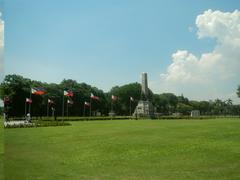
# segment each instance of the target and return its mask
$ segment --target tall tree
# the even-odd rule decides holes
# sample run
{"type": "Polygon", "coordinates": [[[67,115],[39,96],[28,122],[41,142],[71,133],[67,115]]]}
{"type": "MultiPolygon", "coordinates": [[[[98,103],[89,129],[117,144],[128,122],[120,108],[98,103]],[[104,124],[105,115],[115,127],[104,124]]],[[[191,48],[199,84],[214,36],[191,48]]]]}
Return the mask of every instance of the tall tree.
{"type": "MultiPolygon", "coordinates": [[[[64,79],[60,84],[50,83],[50,84],[32,80],[14,74],[5,76],[4,80],[1,84],[0,89],[0,98],[3,100],[5,96],[8,96],[9,100],[7,108],[5,108],[10,116],[24,116],[24,107],[26,98],[30,96],[30,91],[31,87],[43,87],[47,93],[41,96],[32,96],[33,103],[31,112],[33,116],[45,116],[47,113],[47,107],[48,99],[54,100],[54,104],[50,104],[56,108],[55,114],[59,116],[62,114],[63,90],[73,90],[74,96],[70,98],[74,103],[69,110],[69,115],[74,116],[83,116],[84,107],[84,102],[90,102],[90,94],[92,93],[100,98],[100,101],[92,101],[92,108],[93,112],[100,112],[104,115],[107,115],[111,109],[111,96],[114,95],[118,97],[117,101],[114,101],[113,106],[115,112],[119,115],[129,115],[130,96],[135,100],[131,102],[132,114],[139,100],[141,100],[141,85],[138,83],[133,83],[121,86],[114,86],[109,92],[105,93],[100,89],[91,86],[85,83],[78,83],[77,81],[70,79],[64,79]]],[[[153,102],[154,105],[158,112],[167,115],[177,111],[188,115],[191,109],[196,109],[200,110],[202,114],[208,115],[237,114],[239,113],[239,105],[233,105],[231,100],[224,101],[217,99],[214,101],[190,101],[182,95],[181,96],[177,96],[171,93],[154,94],[149,89],[149,95],[148,99],[153,102]]],[[[240,85],[237,90],[237,94],[240,98],[240,85]]],[[[85,115],[89,115],[89,109],[85,109],[85,115]]],[[[67,97],[65,97],[65,104],[67,100],[67,97]]],[[[51,113],[51,108],[49,111],[49,116],[51,113]]]]}
{"type": "Polygon", "coordinates": [[[6,76],[1,84],[1,99],[4,99],[5,96],[8,96],[10,100],[10,102],[8,110],[8,114],[11,116],[20,116],[24,115],[25,99],[27,97],[29,97],[30,91],[31,80],[29,79],[24,78],[21,76],[17,75],[13,74],[15,75],[8,75],[6,76]]]}
{"type": "Polygon", "coordinates": [[[237,94],[239,98],[240,96],[240,86],[239,84],[237,91],[237,94]]]}
{"type": "Polygon", "coordinates": [[[176,108],[177,108],[178,100],[177,96],[172,93],[164,93],[157,95],[155,94],[153,97],[153,103],[154,105],[157,109],[157,111],[166,115],[170,114],[174,112],[175,112],[176,108]]]}
{"type": "Polygon", "coordinates": [[[192,109],[193,111],[193,107],[187,104],[182,103],[178,103],[177,107],[177,111],[180,113],[184,114],[185,115],[189,115],[191,111],[192,109]]]}
{"type": "MultiPolygon", "coordinates": [[[[132,112],[133,112],[137,104],[138,100],[140,100],[141,96],[141,85],[138,83],[133,83],[125,85],[118,87],[120,86],[117,86],[113,87],[107,95],[109,109],[111,106],[111,95],[114,95],[118,97],[118,100],[114,102],[113,107],[114,105],[114,111],[119,115],[129,115],[129,109],[130,101],[130,97],[133,97],[134,101],[133,103],[132,101],[132,112]]],[[[150,90],[150,94],[149,98],[152,98],[153,94],[150,90]]]]}

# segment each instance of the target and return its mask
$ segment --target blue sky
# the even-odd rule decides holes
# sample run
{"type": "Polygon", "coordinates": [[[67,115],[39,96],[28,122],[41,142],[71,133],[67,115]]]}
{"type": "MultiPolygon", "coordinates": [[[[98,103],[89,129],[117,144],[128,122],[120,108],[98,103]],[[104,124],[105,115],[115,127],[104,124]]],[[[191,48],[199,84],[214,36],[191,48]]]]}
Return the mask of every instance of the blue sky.
{"type": "MultiPolygon", "coordinates": [[[[153,0],[91,0],[87,1],[77,0],[66,1],[52,0],[10,0],[4,2],[4,9],[3,18],[5,21],[5,74],[10,74],[14,73],[22,75],[26,77],[47,82],[60,82],[65,78],[69,78],[96,86],[106,91],[110,90],[113,86],[139,81],[139,75],[143,72],[148,72],[149,76],[150,86],[155,92],[162,92],[161,87],[156,85],[158,82],[161,74],[166,73],[168,68],[172,62],[172,54],[181,49],[186,49],[198,56],[204,53],[213,51],[216,43],[216,39],[208,38],[199,39],[197,35],[197,28],[195,24],[196,17],[200,14],[209,9],[227,12],[232,12],[240,7],[240,3],[235,0],[203,0],[199,1],[193,0],[171,0],[167,1],[153,0]]],[[[181,90],[172,92],[180,94],[186,91],[180,89],[181,90]]],[[[210,98],[203,94],[201,98],[204,99],[210,98]]],[[[195,98],[193,95],[189,98],[195,98]]]]}

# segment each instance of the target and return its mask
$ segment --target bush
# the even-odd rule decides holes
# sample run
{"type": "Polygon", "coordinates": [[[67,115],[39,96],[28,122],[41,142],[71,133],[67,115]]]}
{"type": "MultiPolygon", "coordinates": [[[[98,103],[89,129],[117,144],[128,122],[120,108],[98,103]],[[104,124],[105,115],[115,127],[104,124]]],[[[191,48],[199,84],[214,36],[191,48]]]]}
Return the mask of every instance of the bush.
{"type": "Polygon", "coordinates": [[[38,127],[42,127],[57,126],[66,126],[71,125],[70,123],[66,122],[59,122],[53,121],[55,122],[45,121],[36,121],[32,123],[17,124],[13,124],[13,125],[8,124],[3,128],[25,128],[38,127]]]}

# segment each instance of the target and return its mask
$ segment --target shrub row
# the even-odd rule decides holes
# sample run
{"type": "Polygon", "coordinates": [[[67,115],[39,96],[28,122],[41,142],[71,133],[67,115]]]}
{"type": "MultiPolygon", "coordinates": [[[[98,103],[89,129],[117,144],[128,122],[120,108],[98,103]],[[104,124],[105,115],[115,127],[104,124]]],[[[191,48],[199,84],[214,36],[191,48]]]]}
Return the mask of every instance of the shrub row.
{"type": "Polygon", "coordinates": [[[4,127],[7,128],[25,128],[40,127],[58,126],[66,126],[71,125],[70,123],[66,122],[62,122],[52,121],[54,122],[46,121],[37,121],[33,123],[20,124],[16,124],[10,125],[8,124],[4,127]]]}
{"type": "MultiPolygon", "coordinates": [[[[82,121],[101,120],[121,120],[136,119],[135,117],[131,116],[113,116],[115,117],[107,116],[102,116],[84,117],[73,116],[69,117],[64,117],[64,119],[61,118],[63,117],[57,117],[57,120],[53,120],[55,119],[51,117],[43,117],[41,118],[37,117],[33,117],[32,120],[39,122],[50,122],[50,124],[58,124],[62,123],[62,119],[64,122],[73,121],[82,121]]],[[[240,116],[201,116],[197,117],[185,116],[160,116],[153,118],[156,120],[163,120],[180,119],[178,120],[185,119],[190,119],[188,120],[195,119],[208,119],[227,118],[240,118],[240,116]]],[[[24,120],[24,118],[13,118],[10,120],[24,120]]],[[[144,118],[136,118],[139,119],[147,119],[143,117],[144,118]]]]}

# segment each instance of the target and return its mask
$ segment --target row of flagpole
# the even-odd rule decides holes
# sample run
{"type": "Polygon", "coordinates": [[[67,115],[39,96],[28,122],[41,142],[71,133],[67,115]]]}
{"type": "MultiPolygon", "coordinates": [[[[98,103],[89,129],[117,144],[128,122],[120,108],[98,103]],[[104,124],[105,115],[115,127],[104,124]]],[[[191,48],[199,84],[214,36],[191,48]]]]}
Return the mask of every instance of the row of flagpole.
{"type": "MultiPolygon", "coordinates": [[[[37,95],[41,95],[45,94],[45,91],[41,88],[31,88],[29,98],[26,98],[25,105],[25,116],[27,116],[27,114],[30,118],[31,113],[32,95],[32,94],[37,95]],[[28,115],[27,112],[27,104],[28,106],[28,115]]],[[[69,90],[68,91],[64,90],[63,93],[62,111],[62,121],[64,120],[65,112],[65,96],[68,97],[67,102],[66,112],[68,117],[69,104],[73,104],[73,101],[68,98],[73,97],[73,92],[69,90]]],[[[83,115],[85,116],[86,111],[86,107],[87,107],[91,108],[89,110],[90,117],[92,114],[92,100],[99,100],[99,97],[98,97],[91,93],[90,98],[90,102],[84,102],[84,110],[83,115]]],[[[113,103],[119,98],[116,96],[112,95],[111,98],[111,112],[113,112],[113,103]]],[[[49,115],[49,104],[54,104],[54,102],[50,99],[48,99],[47,106],[47,118],[49,115]]],[[[130,104],[130,116],[132,113],[132,102],[134,101],[133,97],[131,97],[129,98],[130,104]]],[[[53,107],[52,110],[54,110],[53,107]]]]}

